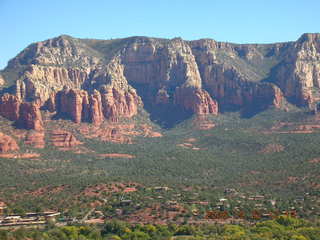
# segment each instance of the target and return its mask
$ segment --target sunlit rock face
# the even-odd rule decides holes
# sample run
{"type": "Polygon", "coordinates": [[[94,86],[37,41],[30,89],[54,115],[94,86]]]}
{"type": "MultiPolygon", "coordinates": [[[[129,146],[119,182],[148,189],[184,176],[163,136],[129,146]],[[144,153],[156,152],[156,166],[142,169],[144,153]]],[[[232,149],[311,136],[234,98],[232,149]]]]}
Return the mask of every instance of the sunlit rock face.
{"type": "Polygon", "coordinates": [[[98,125],[105,120],[116,121],[121,118],[130,118],[136,115],[142,107],[165,120],[168,108],[199,115],[216,115],[220,111],[251,109],[263,110],[271,106],[282,108],[284,102],[288,101],[299,106],[306,106],[312,104],[320,99],[320,34],[304,34],[295,42],[268,44],[237,44],[217,42],[210,39],[204,39],[193,41],[185,41],[179,38],[169,40],[144,37],[133,37],[124,39],[108,40],[78,39],[67,36],[63,36],[32,44],[10,61],[7,66],[0,74],[0,86],[7,86],[0,91],[0,115],[16,123],[18,127],[41,130],[43,125],[40,109],[55,113],[59,117],[64,117],[77,123],[86,122],[98,125]]]}

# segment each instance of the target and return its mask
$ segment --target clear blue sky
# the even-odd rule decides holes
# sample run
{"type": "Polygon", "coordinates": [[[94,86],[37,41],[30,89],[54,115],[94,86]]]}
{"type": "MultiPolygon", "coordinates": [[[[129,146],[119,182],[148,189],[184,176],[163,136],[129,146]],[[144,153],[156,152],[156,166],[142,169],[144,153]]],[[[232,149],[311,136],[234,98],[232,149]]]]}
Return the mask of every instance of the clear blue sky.
{"type": "Polygon", "coordinates": [[[167,38],[171,38],[179,36],[186,39],[212,38],[219,41],[225,41],[241,43],[260,43],[289,41],[296,40],[303,32],[320,32],[320,0],[46,0],[0,0],[0,70],[6,66],[8,60],[14,57],[30,43],[40,41],[63,34],[81,38],[93,38],[106,39],[141,35],[167,38]]]}

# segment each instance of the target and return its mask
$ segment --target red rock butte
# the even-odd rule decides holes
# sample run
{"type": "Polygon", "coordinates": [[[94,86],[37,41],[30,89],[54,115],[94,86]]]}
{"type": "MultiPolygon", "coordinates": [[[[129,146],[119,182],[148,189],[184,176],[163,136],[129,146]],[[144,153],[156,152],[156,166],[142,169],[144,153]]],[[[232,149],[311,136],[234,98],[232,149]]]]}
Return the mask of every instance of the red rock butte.
{"type": "Polygon", "coordinates": [[[165,119],[167,115],[180,111],[200,115],[216,115],[221,110],[235,109],[250,113],[264,110],[271,106],[284,109],[287,102],[300,106],[314,107],[320,96],[320,34],[304,34],[295,42],[268,44],[236,44],[219,42],[209,39],[204,39],[193,41],[185,41],[179,38],[170,39],[162,39],[143,37],[134,37],[123,39],[107,40],[79,39],[64,35],[30,45],[9,62],[7,67],[0,72],[0,115],[14,122],[18,128],[43,130],[42,110],[54,111],[56,117],[69,119],[76,123],[87,122],[98,126],[105,120],[116,121],[121,118],[130,118],[138,114],[141,107],[165,119]]]}

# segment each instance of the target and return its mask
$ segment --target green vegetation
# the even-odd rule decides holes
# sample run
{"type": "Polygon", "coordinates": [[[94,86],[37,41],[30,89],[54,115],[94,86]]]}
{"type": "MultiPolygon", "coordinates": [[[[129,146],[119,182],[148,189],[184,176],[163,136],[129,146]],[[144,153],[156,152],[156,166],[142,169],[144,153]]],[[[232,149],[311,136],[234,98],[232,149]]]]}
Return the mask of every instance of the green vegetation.
{"type": "Polygon", "coordinates": [[[68,226],[56,227],[52,226],[42,230],[20,229],[13,231],[0,231],[0,240],[7,240],[29,239],[72,240],[86,239],[95,240],[162,240],[169,239],[182,240],[182,239],[195,240],[249,240],[318,240],[320,235],[320,227],[319,222],[313,223],[304,220],[281,216],[274,220],[260,222],[252,226],[246,225],[240,225],[228,224],[224,225],[212,224],[190,225],[177,225],[173,224],[165,225],[156,225],[148,224],[144,225],[138,224],[134,225],[118,221],[108,221],[104,224],[100,226],[68,226]]]}
{"type": "MultiPolygon", "coordinates": [[[[176,190],[171,194],[184,194],[183,189],[190,187],[197,190],[198,197],[189,200],[183,197],[180,203],[187,209],[188,214],[192,214],[192,205],[184,203],[192,201],[210,201],[209,207],[202,209],[199,218],[204,218],[204,212],[214,208],[219,197],[225,197],[224,192],[225,188],[233,188],[246,196],[263,194],[269,199],[276,199],[279,204],[278,210],[284,211],[291,207],[298,209],[299,216],[314,217],[319,210],[317,202],[319,198],[319,164],[316,160],[320,155],[318,144],[320,137],[318,130],[308,133],[289,133],[304,124],[314,124],[312,116],[300,111],[295,111],[288,113],[270,109],[250,119],[240,118],[238,113],[229,113],[206,119],[215,123],[217,127],[207,130],[196,130],[197,119],[190,119],[171,129],[164,131],[149,121],[146,112],[133,120],[138,124],[148,124],[158,131],[162,131],[164,136],[160,138],[133,137],[133,144],[121,144],[104,142],[96,138],[87,138],[79,133],[77,124],[64,120],[48,121],[45,129],[65,129],[75,135],[83,144],[85,151],[79,155],[71,151],[61,151],[50,144],[50,131],[46,135],[46,147],[42,149],[30,149],[34,153],[39,153],[41,157],[30,159],[1,159],[0,164],[1,169],[6,169],[1,175],[1,200],[8,203],[10,212],[14,213],[16,209],[23,209],[27,212],[36,210],[55,209],[67,215],[83,216],[93,202],[97,199],[93,196],[86,196],[84,192],[86,188],[99,184],[126,183],[133,182],[143,184],[142,189],[164,185],[176,190]],[[135,158],[105,158],[98,155],[108,153],[132,154],[135,158]],[[303,198],[302,204],[295,203],[296,198],[303,198]],[[271,128],[280,124],[281,128],[276,131],[271,128]],[[283,126],[279,123],[290,123],[283,126]]],[[[159,203],[147,199],[148,193],[143,190],[138,195],[134,204],[140,204],[146,207],[159,203]]],[[[1,126],[6,126],[3,131],[9,134],[13,129],[6,120],[2,119],[1,126]]],[[[20,144],[21,152],[31,151],[21,140],[20,144]]],[[[164,196],[163,202],[176,200],[173,195],[164,196]]],[[[109,200],[121,198],[116,194],[107,195],[109,200]]],[[[230,203],[244,209],[249,206],[242,204],[230,203]]],[[[128,216],[139,209],[134,208],[129,211],[128,216]]],[[[111,204],[113,210],[118,207],[111,204]]],[[[107,215],[113,214],[107,211],[107,215]]]]}

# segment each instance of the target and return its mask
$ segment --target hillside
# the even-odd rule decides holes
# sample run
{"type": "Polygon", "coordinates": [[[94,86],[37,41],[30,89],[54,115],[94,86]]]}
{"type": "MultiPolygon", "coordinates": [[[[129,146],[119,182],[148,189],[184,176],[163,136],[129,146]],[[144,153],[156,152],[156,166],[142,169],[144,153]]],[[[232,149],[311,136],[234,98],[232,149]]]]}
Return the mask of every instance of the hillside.
{"type": "Polygon", "coordinates": [[[166,185],[175,188],[177,192],[187,187],[201,188],[199,200],[217,199],[229,187],[245,194],[262,194],[281,199],[292,199],[298,196],[319,196],[320,151],[318,147],[320,120],[317,112],[320,81],[320,34],[304,34],[295,42],[268,44],[239,44],[218,42],[208,39],[185,41],[179,38],[165,39],[142,37],[108,40],[79,39],[64,35],[30,45],[9,62],[7,67],[0,72],[0,167],[4,170],[0,177],[1,187],[0,200],[28,209],[64,208],[71,209],[73,205],[88,207],[97,198],[86,195],[86,189],[97,185],[110,183],[141,185],[145,188],[166,185]]]}

